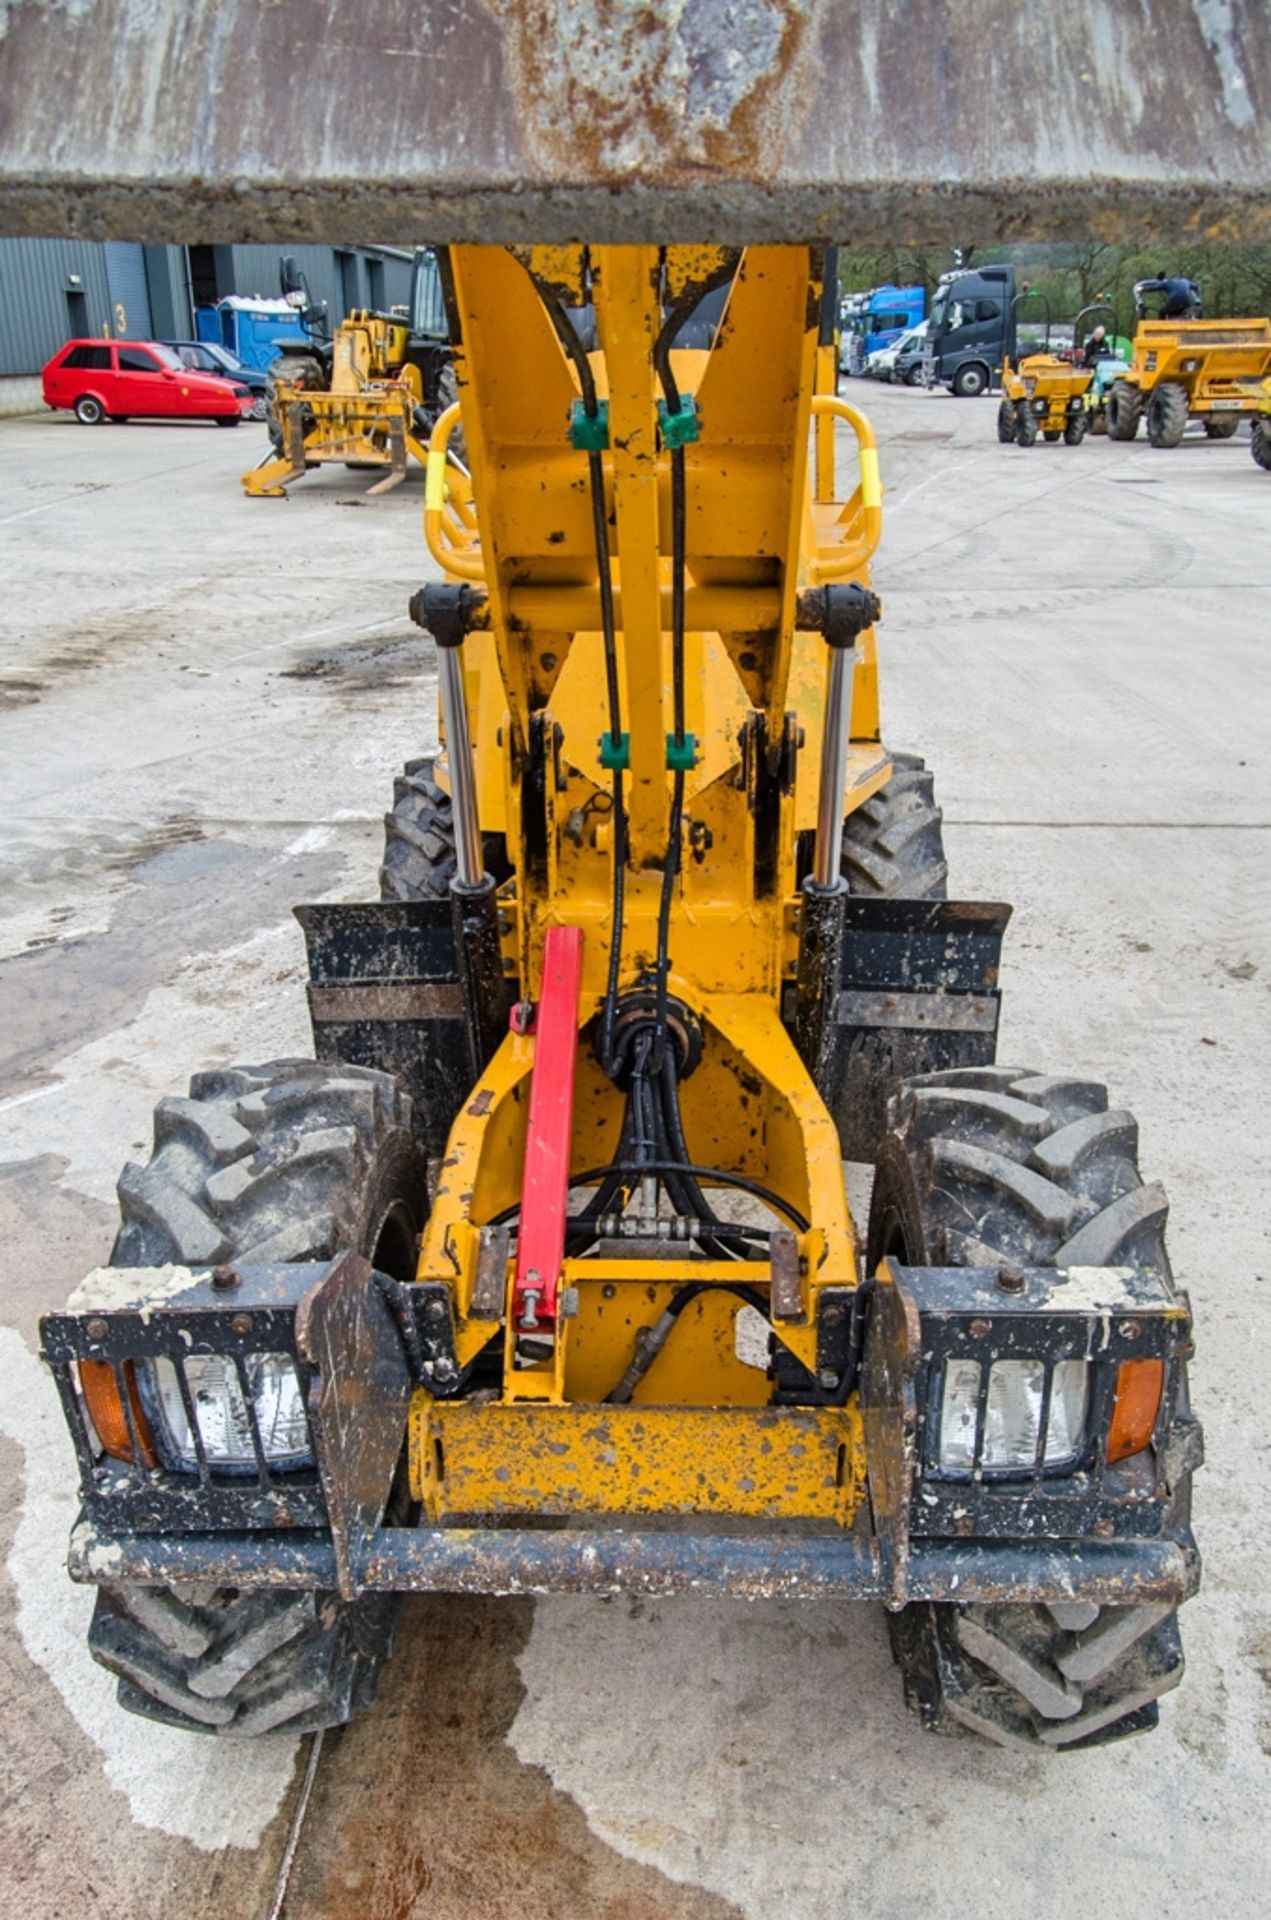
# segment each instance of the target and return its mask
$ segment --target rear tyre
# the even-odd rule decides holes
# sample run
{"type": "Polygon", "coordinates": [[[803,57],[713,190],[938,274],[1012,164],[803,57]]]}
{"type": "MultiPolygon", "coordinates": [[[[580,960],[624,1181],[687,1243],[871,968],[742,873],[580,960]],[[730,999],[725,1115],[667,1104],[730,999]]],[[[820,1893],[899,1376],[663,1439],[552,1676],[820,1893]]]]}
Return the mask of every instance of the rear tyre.
{"type": "Polygon", "coordinates": [[[241,423],[241,416],[235,415],[233,416],[217,416],[215,423],[219,428],[237,428],[241,423]]]}
{"type": "MultiPolygon", "coordinates": [[[[411,1134],[411,1104],[393,1077],[365,1069],[295,1060],[195,1074],[188,1097],[162,1100],[155,1111],[153,1152],[147,1164],[126,1166],[118,1184],[122,1221],[111,1259],[115,1266],[327,1259],[342,1248],[355,1248],[396,1278],[411,1279],[425,1201],[425,1167],[411,1134]]],[[[101,1587],[89,1632],[89,1647],[97,1661],[119,1677],[119,1703],[129,1711],[185,1729],[235,1737],[278,1731],[295,1734],[341,1724],[374,1700],[379,1666],[390,1652],[397,1596],[373,1594],[348,1604],[333,1593],[101,1587]]],[[[390,1501],[390,1516],[403,1517],[401,1495],[390,1501]]]]}
{"type": "Polygon", "coordinates": [[[1236,435],[1240,422],[1239,417],[1207,417],[1203,423],[1205,436],[1213,440],[1226,440],[1236,435]]]}
{"type": "Polygon", "coordinates": [[[1020,404],[1017,410],[1017,441],[1020,446],[1033,446],[1038,438],[1038,418],[1026,400],[1020,404]]]}
{"type": "MultiPolygon", "coordinates": [[[[1001,1067],[950,1070],[902,1081],[889,1100],[886,1132],[876,1169],[868,1237],[869,1269],[888,1255],[910,1265],[975,1266],[1011,1260],[1024,1265],[1135,1266],[1171,1278],[1163,1237],[1168,1209],[1162,1189],[1142,1183],[1137,1164],[1137,1127],[1129,1112],[1108,1109],[1106,1089],[1096,1083],[1001,1067]]],[[[1037,1749],[1103,1744],[1157,1724],[1157,1697],[1178,1683],[1184,1669],[1175,1608],[1013,1605],[991,1607],[921,1602],[888,1616],[894,1656],[901,1669],[907,1702],[935,1732],[968,1729],[1002,1745],[1037,1749]]]]}
{"type": "MultiPolygon", "coordinates": [[[[395,782],[393,811],[385,816],[385,843],[380,875],[380,900],[412,900],[447,897],[456,871],[456,842],[450,795],[436,783],[432,756],[409,761],[395,782]]],[[[487,833],[482,839],[486,871],[499,883],[510,874],[504,837],[487,833]]]]}
{"type": "Polygon", "coordinates": [[[847,816],[842,829],[841,871],[852,893],[886,897],[945,900],[948,870],[943,847],[941,810],[935,803],[933,777],[920,756],[892,753],[893,776],[881,790],[847,816]]]}
{"type": "Polygon", "coordinates": [[[989,384],[989,369],[981,363],[972,362],[958,369],[952,381],[952,392],[959,397],[976,397],[985,392],[989,384]]]}
{"type": "Polygon", "coordinates": [[[1143,396],[1140,389],[1119,381],[1114,383],[1109,391],[1107,406],[1107,433],[1111,439],[1121,441],[1132,441],[1137,435],[1143,408],[1143,396]]]}
{"type": "Polygon", "coordinates": [[[1016,439],[1016,413],[1014,404],[1004,397],[999,406],[997,417],[997,438],[1001,444],[1013,444],[1016,439]]]}
{"type": "Polygon", "coordinates": [[[1154,389],[1149,397],[1146,410],[1146,426],[1149,443],[1155,448],[1172,449],[1181,443],[1187,422],[1189,408],[1187,390],[1176,382],[1163,382],[1154,389]]]}
{"type": "Polygon", "coordinates": [[[1084,411],[1070,416],[1063,430],[1064,443],[1070,446],[1080,445],[1084,439],[1089,426],[1089,417],[1084,411]]]}
{"type": "Polygon", "coordinates": [[[1058,428],[1047,428],[1043,430],[1043,439],[1048,443],[1058,443],[1063,435],[1064,429],[1058,428]]]}
{"type": "Polygon", "coordinates": [[[103,405],[94,395],[82,395],[74,403],[74,415],[81,424],[94,426],[102,423],[106,417],[103,405]]]}
{"type": "Polygon", "coordinates": [[[905,377],[905,384],[912,387],[923,384],[923,371],[921,362],[909,370],[905,377]]]}
{"type": "Polygon", "coordinates": [[[1258,419],[1253,423],[1251,441],[1251,451],[1253,459],[1266,470],[1271,470],[1271,428],[1266,420],[1258,419]]]}

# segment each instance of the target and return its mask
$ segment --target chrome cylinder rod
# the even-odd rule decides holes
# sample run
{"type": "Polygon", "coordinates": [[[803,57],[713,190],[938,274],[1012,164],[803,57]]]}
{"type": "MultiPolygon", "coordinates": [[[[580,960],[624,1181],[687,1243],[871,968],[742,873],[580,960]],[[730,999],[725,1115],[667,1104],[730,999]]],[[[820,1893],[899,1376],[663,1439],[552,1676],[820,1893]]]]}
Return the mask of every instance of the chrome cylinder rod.
{"type": "Polygon", "coordinates": [[[438,647],[441,705],[451,783],[452,814],[456,841],[456,879],[460,888],[477,888],[483,877],[484,865],[478,816],[471,740],[460,647],[452,644],[438,647]]]}
{"type": "Polygon", "coordinates": [[[813,880],[817,888],[827,891],[836,887],[840,876],[843,811],[850,739],[853,686],[857,654],[854,647],[831,646],[822,745],[813,880]]]}

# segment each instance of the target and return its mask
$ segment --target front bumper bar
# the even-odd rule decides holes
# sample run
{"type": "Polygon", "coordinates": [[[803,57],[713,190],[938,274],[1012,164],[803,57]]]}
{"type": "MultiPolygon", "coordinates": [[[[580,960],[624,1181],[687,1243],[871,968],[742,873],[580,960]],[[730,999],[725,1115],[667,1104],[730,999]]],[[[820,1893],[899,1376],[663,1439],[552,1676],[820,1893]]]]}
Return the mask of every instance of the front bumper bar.
{"type": "MultiPolygon", "coordinates": [[[[888,1575],[878,1541],[864,1535],[730,1535],[665,1530],[476,1528],[375,1529],[359,1547],[351,1572],[358,1591],[436,1591],[501,1595],[571,1593],[727,1596],[750,1598],[845,1598],[898,1604],[916,1600],[975,1603],[1091,1601],[1102,1606],[1181,1601],[1196,1591],[1200,1560],[1189,1538],[1040,1544],[914,1541],[909,1548],[902,1594],[888,1575]]],[[[82,1517],[72,1536],[69,1566],[76,1581],[150,1585],[190,1583],[250,1588],[334,1588],[339,1583],[336,1556],[329,1534],[110,1535],[82,1517]]]]}

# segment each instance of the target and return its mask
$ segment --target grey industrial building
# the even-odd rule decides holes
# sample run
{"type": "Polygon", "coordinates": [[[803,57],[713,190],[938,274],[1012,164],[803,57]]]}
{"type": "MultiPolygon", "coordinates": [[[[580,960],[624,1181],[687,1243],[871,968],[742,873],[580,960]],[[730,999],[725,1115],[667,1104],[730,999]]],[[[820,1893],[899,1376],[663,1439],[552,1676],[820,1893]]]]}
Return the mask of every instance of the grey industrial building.
{"type": "Polygon", "coordinates": [[[412,251],[393,247],[357,247],[237,245],[160,245],[56,239],[0,239],[0,413],[39,408],[39,371],[56,350],[73,337],[191,338],[195,335],[194,309],[230,295],[277,296],[280,261],[283,251],[295,255],[316,302],[325,306],[332,327],[355,307],[385,309],[408,301],[412,251]]]}

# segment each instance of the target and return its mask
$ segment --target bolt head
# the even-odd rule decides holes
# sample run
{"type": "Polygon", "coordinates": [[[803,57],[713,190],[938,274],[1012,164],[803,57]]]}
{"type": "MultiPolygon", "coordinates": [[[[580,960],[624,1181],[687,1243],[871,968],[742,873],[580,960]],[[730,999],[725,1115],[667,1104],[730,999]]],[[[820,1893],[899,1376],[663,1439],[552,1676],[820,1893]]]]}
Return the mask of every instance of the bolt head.
{"type": "Polygon", "coordinates": [[[214,1268],[211,1278],[211,1287],[217,1291],[231,1291],[242,1285],[242,1276],[233,1265],[221,1265],[214,1268]]]}
{"type": "Polygon", "coordinates": [[[1024,1270],[1017,1263],[1007,1261],[998,1268],[997,1285],[1001,1291],[1014,1294],[1022,1292],[1025,1286],[1024,1270]]]}
{"type": "Polygon", "coordinates": [[[230,1325],[231,1329],[236,1335],[245,1337],[252,1332],[254,1323],[251,1315],[244,1313],[238,1313],[231,1318],[230,1325]]]}
{"type": "Polygon", "coordinates": [[[840,1375],[829,1368],[818,1371],[818,1383],[824,1391],[833,1391],[840,1385],[840,1375]]]}
{"type": "Polygon", "coordinates": [[[109,1323],[102,1317],[93,1317],[86,1322],[85,1330],[89,1338],[94,1341],[104,1340],[109,1334],[109,1323]]]}
{"type": "Polygon", "coordinates": [[[977,1340],[986,1338],[991,1330],[991,1322],[983,1318],[976,1318],[970,1322],[968,1330],[972,1338],[977,1340]]]}
{"type": "Polygon", "coordinates": [[[1141,1324],[1136,1320],[1130,1319],[1120,1323],[1118,1330],[1120,1336],[1125,1339],[1135,1339],[1141,1334],[1141,1324]]]}

